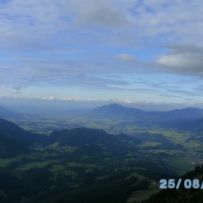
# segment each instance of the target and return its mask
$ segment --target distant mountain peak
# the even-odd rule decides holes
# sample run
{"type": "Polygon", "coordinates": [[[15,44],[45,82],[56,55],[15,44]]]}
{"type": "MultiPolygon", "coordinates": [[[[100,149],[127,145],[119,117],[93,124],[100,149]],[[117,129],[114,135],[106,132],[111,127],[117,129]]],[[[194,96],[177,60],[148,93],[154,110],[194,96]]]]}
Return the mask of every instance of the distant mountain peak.
{"type": "Polygon", "coordinates": [[[93,110],[120,110],[124,111],[125,109],[125,111],[142,112],[142,110],[136,108],[130,107],[125,106],[120,104],[115,103],[109,104],[98,107],[93,110]]]}
{"type": "Polygon", "coordinates": [[[107,104],[96,108],[124,108],[126,107],[117,103],[110,103],[112,104],[107,104]]]}
{"type": "Polygon", "coordinates": [[[203,109],[202,109],[191,107],[180,109],[176,109],[169,111],[161,112],[163,111],[146,111],[131,107],[121,105],[119,104],[114,103],[106,105],[99,107],[98,107],[93,110],[88,114],[88,118],[97,119],[106,119],[117,120],[126,122],[127,121],[139,123],[143,125],[162,123],[164,121],[174,120],[191,119],[196,119],[203,118],[203,109]]]}
{"type": "Polygon", "coordinates": [[[123,119],[128,119],[135,118],[136,115],[144,113],[144,111],[134,108],[121,105],[116,103],[111,103],[113,104],[110,104],[95,108],[94,110],[90,112],[89,116],[94,118],[94,117],[98,118],[102,118],[123,119]]]}

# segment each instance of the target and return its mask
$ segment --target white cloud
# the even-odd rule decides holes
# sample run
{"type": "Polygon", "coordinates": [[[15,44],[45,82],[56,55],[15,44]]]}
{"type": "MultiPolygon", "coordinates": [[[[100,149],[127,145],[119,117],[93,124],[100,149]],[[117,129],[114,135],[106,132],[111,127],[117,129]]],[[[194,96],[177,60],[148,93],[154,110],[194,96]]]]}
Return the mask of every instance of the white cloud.
{"type": "Polygon", "coordinates": [[[171,51],[169,53],[158,58],[157,63],[163,66],[166,70],[173,71],[177,73],[186,74],[190,74],[199,76],[203,76],[203,47],[197,46],[193,46],[184,45],[180,46],[171,46],[169,47],[171,51]]]}
{"type": "Polygon", "coordinates": [[[134,56],[127,53],[123,53],[119,55],[116,57],[120,60],[125,61],[135,61],[136,59],[134,56]]]}
{"type": "Polygon", "coordinates": [[[124,6],[124,1],[127,6],[129,2],[130,1],[116,0],[109,1],[105,0],[99,0],[95,1],[91,0],[87,0],[85,1],[70,1],[72,6],[73,12],[76,16],[76,22],[83,25],[94,25],[111,28],[114,28],[118,26],[122,26],[129,23],[127,15],[127,10],[124,6]]]}
{"type": "Polygon", "coordinates": [[[9,50],[18,49],[60,49],[60,45],[56,41],[61,40],[67,46],[71,43],[74,45],[80,43],[89,43],[93,42],[107,46],[112,43],[122,45],[135,46],[139,43],[144,40],[145,44],[149,42],[165,43],[176,42],[196,44],[203,44],[202,34],[203,36],[203,2],[200,0],[187,1],[183,0],[152,0],[148,1],[130,0],[63,0],[58,1],[52,0],[28,0],[24,1],[20,0],[11,0],[4,4],[0,4],[0,37],[1,49],[9,48],[9,50]]]}
{"type": "Polygon", "coordinates": [[[13,93],[16,94],[21,94],[22,88],[20,87],[13,87],[13,93]]]}
{"type": "MultiPolygon", "coordinates": [[[[138,45],[143,46],[148,46],[148,44],[156,44],[157,47],[167,44],[188,43],[194,46],[170,47],[171,52],[162,56],[157,60],[157,64],[163,66],[162,71],[169,70],[173,71],[174,73],[203,75],[203,50],[195,45],[203,45],[203,2],[200,0],[191,0],[187,1],[183,0],[142,0],[96,0],[62,0],[58,1],[54,0],[11,0],[6,3],[0,5],[0,52],[7,52],[11,59],[14,55],[23,57],[27,54],[32,60],[22,60],[18,58],[0,66],[0,76],[1,84],[6,84],[12,86],[23,86],[44,84],[71,85],[81,85],[90,87],[107,87],[119,84],[126,86],[126,81],[114,80],[110,80],[101,77],[102,72],[106,77],[110,74],[134,74],[140,71],[153,71],[154,64],[149,63],[147,64],[139,62],[134,55],[130,55],[138,45]],[[67,56],[63,53],[70,52],[77,49],[82,52],[66,59],[67,56]],[[112,59],[117,53],[117,49],[121,54],[116,57],[121,61],[112,59]],[[123,61],[127,61],[134,62],[124,66],[123,61]],[[46,53],[42,53],[45,49],[46,53]],[[58,51],[59,54],[54,54],[58,51]],[[57,58],[52,59],[53,56],[57,58]]],[[[145,53],[143,53],[143,58],[145,58],[145,53]]]]}

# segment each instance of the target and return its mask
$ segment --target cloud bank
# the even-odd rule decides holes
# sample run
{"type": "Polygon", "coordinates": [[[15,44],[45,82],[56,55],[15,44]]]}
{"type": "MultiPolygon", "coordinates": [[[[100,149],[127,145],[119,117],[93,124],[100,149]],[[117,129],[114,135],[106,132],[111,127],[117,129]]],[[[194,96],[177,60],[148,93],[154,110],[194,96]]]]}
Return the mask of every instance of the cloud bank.
{"type": "MultiPolygon", "coordinates": [[[[168,91],[165,85],[157,86],[159,82],[163,84],[163,75],[170,78],[171,82],[170,89],[172,94],[180,83],[172,78],[177,76],[184,86],[179,92],[185,95],[190,89],[183,80],[190,76],[192,81],[198,80],[195,87],[191,87],[191,91],[201,86],[203,73],[203,14],[203,2],[199,0],[149,0],[96,0],[62,0],[58,1],[52,0],[9,0],[0,2],[0,82],[2,86],[12,86],[14,94],[23,94],[23,89],[30,86],[38,87],[44,85],[85,87],[91,89],[102,88],[107,91],[112,88],[127,90],[136,89],[135,84],[139,90],[154,87],[154,95],[164,94],[168,91]],[[136,83],[140,78],[145,80],[140,85],[136,83]]],[[[177,90],[173,96],[177,96],[177,90]]]]}

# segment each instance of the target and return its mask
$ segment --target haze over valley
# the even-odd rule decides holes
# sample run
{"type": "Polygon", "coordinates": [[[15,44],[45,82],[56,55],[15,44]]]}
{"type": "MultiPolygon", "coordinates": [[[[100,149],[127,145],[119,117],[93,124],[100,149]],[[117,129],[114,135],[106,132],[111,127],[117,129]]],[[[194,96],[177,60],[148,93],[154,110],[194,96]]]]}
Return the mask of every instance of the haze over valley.
{"type": "Polygon", "coordinates": [[[148,111],[121,105],[115,103],[96,107],[91,109],[73,111],[71,115],[68,111],[63,113],[61,117],[56,113],[50,117],[42,112],[35,110],[36,115],[26,114],[20,111],[15,112],[1,106],[0,111],[1,120],[0,121],[0,176],[2,181],[0,186],[1,190],[0,198],[2,202],[20,202],[25,200],[30,203],[48,201],[56,203],[65,201],[78,202],[84,201],[89,202],[141,202],[148,199],[152,195],[158,193],[158,189],[159,179],[163,177],[178,177],[193,169],[197,166],[202,164],[203,158],[203,130],[202,126],[203,118],[203,110],[198,108],[188,108],[165,111],[148,111]],[[88,196],[94,192],[95,196],[88,196]],[[39,182],[36,181],[40,178],[39,182]]]}

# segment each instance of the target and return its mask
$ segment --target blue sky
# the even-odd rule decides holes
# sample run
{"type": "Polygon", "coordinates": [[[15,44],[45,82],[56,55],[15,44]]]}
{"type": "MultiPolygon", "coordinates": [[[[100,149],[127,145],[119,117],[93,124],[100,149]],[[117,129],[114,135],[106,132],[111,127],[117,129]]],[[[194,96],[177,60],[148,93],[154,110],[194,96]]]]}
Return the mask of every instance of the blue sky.
{"type": "Polygon", "coordinates": [[[116,0],[61,0],[57,1],[53,0],[0,0],[0,97],[38,98],[50,100],[56,99],[71,100],[111,100],[130,103],[136,102],[151,103],[176,103],[190,105],[203,104],[203,25],[203,2],[199,0],[116,0]]]}

